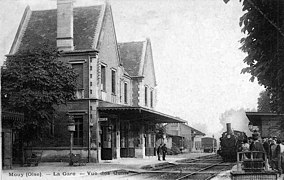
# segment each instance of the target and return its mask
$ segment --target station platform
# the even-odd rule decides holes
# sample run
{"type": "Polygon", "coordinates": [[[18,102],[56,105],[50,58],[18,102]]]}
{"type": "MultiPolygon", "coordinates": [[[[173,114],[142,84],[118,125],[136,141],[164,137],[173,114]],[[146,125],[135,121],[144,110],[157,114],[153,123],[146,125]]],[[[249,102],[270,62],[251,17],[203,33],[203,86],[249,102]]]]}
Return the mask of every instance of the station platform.
{"type": "MultiPolygon", "coordinates": [[[[166,161],[158,161],[157,157],[155,156],[143,158],[123,158],[111,160],[106,160],[99,163],[88,163],[84,166],[70,166],[65,162],[43,163],[39,163],[39,165],[34,167],[13,167],[13,169],[7,170],[3,170],[1,175],[1,179],[7,180],[22,179],[20,180],[49,179],[59,179],[61,180],[66,178],[68,179],[91,179],[95,177],[94,175],[109,171],[114,171],[122,169],[132,171],[141,171],[143,166],[158,166],[163,164],[172,163],[176,161],[184,159],[195,158],[203,156],[211,155],[211,153],[182,153],[184,154],[172,155],[166,155],[166,161]]],[[[109,178],[111,176],[105,176],[105,178],[109,178]]]]}

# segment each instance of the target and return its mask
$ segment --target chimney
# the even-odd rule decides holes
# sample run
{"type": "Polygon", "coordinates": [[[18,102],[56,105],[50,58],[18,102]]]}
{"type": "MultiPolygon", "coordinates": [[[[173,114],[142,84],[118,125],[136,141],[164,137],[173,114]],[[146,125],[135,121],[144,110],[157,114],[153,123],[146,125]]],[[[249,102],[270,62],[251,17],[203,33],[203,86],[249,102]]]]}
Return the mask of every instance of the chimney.
{"type": "Polygon", "coordinates": [[[229,134],[233,134],[231,127],[231,123],[228,123],[226,124],[227,128],[227,133],[229,134]]]}
{"type": "Polygon", "coordinates": [[[70,51],[74,50],[73,39],[73,0],[57,0],[57,46],[58,50],[69,51],[70,51]]]}

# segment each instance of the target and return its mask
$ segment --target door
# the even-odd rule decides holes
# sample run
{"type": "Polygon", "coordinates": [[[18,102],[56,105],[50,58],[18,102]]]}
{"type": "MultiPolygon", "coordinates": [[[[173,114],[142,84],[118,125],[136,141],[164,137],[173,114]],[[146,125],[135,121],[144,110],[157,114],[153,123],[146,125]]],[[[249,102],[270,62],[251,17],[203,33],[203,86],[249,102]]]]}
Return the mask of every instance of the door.
{"type": "Polygon", "coordinates": [[[112,160],[113,150],[113,145],[112,147],[113,143],[112,130],[112,126],[104,126],[100,127],[102,128],[102,134],[101,138],[102,138],[101,140],[102,144],[101,159],[104,160],[112,160]]]}
{"type": "Polygon", "coordinates": [[[155,154],[155,134],[151,133],[149,134],[147,134],[145,140],[145,155],[148,156],[154,156],[155,154]]]}
{"type": "Polygon", "coordinates": [[[148,156],[154,156],[155,154],[155,146],[156,140],[155,142],[156,137],[154,132],[155,128],[155,125],[153,124],[148,124],[146,125],[145,126],[145,132],[146,130],[145,139],[145,155],[148,156]]]}
{"type": "Polygon", "coordinates": [[[12,130],[10,129],[4,129],[2,133],[2,165],[3,169],[11,169],[12,167],[12,130]]]}
{"type": "Polygon", "coordinates": [[[21,164],[23,161],[23,146],[21,137],[18,131],[13,131],[12,136],[12,143],[13,141],[12,148],[13,164],[21,164]]]}
{"type": "Polygon", "coordinates": [[[132,129],[130,128],[130,124],[126,122],[123,122],[121,125],[121,143],[120,153],[121,157],[135,157],[134,137],[132,129]]]}

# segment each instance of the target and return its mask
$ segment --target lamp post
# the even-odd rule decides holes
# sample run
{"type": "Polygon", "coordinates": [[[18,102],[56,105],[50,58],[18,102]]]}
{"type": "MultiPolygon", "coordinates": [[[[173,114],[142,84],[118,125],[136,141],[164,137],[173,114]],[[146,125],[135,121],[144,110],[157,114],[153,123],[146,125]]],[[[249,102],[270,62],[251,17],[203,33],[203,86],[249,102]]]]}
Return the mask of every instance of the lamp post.
{"type": "Polygon", "coordinates": [[[69,115],[68,116],[69,121],[68,124],[68,130],[70,133],[70,158],[69,165],[71,166],[73,165],[72,156],[73,140],[73,134],[75,130],[75,122],[73,116],[69,115]]]}

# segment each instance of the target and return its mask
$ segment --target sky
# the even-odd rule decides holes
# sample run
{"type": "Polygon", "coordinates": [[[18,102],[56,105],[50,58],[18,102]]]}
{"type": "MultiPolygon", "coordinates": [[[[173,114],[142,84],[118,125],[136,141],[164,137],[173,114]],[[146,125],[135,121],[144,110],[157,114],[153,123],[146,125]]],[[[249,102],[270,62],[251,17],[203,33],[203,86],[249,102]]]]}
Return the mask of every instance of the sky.
{"type": "MultiPolygon", "coordinates": [[[[257,99],[260,93],[264,88],[253,82],[249,82],[250,74],[240,74],[242,68],[247,66],[242,62],[246,55],[239,49],[241,45],[238,41],[244,36],[239,25],[239,19],[243,13],[240,1],[231,0],[227,5],[221,0],[110,0],[118,42],[138,41],[150,38],[152,45],[153,57],[157,82],[158,100],[156,110],[173,116],[177,116],[187,121],[189,125],[204,132],[208,135],[216,134],[224,128],[221,123],[234,121],[234,125],[245,121],[237,118],[243,116],[227,116],[226,120],[222,115],[227,111],[234,110],[239,113],[239,109],[248,110],[257,109],[257,99]]],[[[56,8],[56,0],[0,0],[0,32],[0,64],[5,59],[4,55],[8,54],[25,8],[28,4],[32,10],[51,9],[56,8]]],[[[104,1],[92,0],[76,0],[73,6],[86,6],[100,4],[104,1]]]]}

